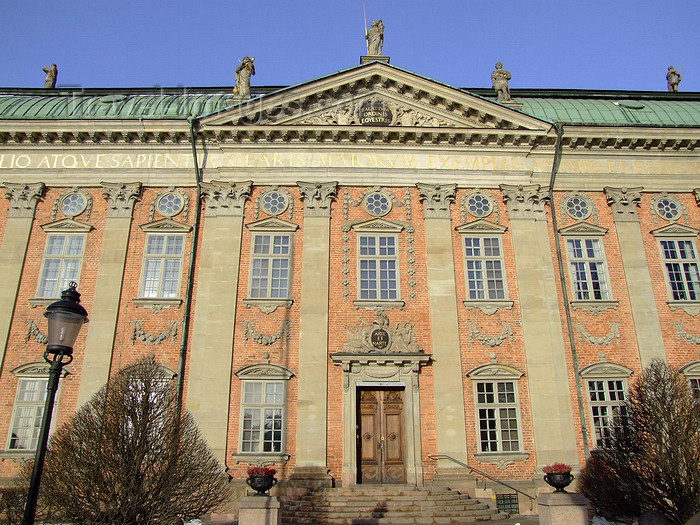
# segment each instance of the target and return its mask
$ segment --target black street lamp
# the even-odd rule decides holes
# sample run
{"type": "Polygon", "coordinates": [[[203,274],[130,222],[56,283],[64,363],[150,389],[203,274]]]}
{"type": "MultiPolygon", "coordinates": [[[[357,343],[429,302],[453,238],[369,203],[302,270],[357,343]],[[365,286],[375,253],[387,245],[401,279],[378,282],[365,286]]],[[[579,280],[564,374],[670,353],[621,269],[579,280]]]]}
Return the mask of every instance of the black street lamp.
{"type": "Polygon", "coordinates": [[[55,397],[63,367],[71,362],[73,358],[73,346],[82,327],[88,321],[87,312],[80,304],[80,294],[76,291],[76,282],[70,282],[68,289],[62,292],[61,299],[48,306],[44,314],[48,321],[48,343],[43,357],[50,366],[46,400],[35,458],[22,525],[34,525],[39,488],[48,440],[49,432],[55,397]]]}

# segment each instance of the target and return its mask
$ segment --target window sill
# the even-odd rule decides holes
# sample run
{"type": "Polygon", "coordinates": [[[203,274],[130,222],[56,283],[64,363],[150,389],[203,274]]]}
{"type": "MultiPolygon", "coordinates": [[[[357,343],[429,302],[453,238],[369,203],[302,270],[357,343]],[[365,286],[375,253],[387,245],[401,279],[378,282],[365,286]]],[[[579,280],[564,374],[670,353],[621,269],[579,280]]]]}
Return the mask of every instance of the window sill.
{"type": "Polygon", "coordinates": [[[573,309],[587,311],[591,312],[595,315],[597,315],[603,311],[613,309],[617,310],[619,302],[615,300],[573,300],[569,302],[573,309]]]}
{"type": "Polygon", "coordinates": [[[294,300],[290,299],[275,298],[271,299],[267,298],[243,298],[243,303],[246,308],[257,307],[264,313],[269,314],[275,311],[279,307],[284,307],[288,309],[292,306],[294,300]]]}
{"type": "Polygon", "coordinates": [[[498,468],[503,469],[516,462],[521,462],[526,461],[529,457],[529,453],[497,452],[493,452],[489,453],[476,453],[474,456],[478,462],[489,463],[497,466],[498,468]]]}
{"type": "Polygon", "coordinates": [[[22,450],[4,450],[0,451],[0,459],[3,460],[9,459],[12,460],[19,460],[23,461],[35,458],[36,450],[20,449],[22,450]]]}
{"type": "Polygon", "coordinates": [[[54,302],[60,300],[60,297],[53,298],[43,297],[33,297],[28,300],[30,306],[34,308],[40,306],[45,308],[54,302]]]}
{"type": "Polygon", "coordinates": [[[681,310],[688,314],[692,316],[697,316],[700,312],[700,301],[666,301],[671,310],[681,310]]]}
{"type": "Polygon", "coordinates": [[[477,308],[487,315],[492,315],[499,309],[505,309],[509,310],[512,309],[514,302],[505,300],[464,300],[463,303],[468,310],[477,308]]]}
{"type": "Polygon", "coordinates": [[[356,310],[362,308],[373,310],[379,308],[384,310],[388,309],[397,308],[403,309],[406,301],[394,300],[364,300],[361,299],[353,301],[356,310]]]}
{"type": "Polygon", "coordinates": [[[286,453],[233,453],[232,456],[238,463],[242,462],[251,464],[272,463],[277,463],[286,464],[291,456],[286,453]]]}
{"type": "Polygon", "coordinates": [[[136,307],[150,308],[155,313],[159,313],[164,308],[168,308],[174,307],[179,308],[183,301],[179,298],[136,298],[132,300],[136,307]]]}

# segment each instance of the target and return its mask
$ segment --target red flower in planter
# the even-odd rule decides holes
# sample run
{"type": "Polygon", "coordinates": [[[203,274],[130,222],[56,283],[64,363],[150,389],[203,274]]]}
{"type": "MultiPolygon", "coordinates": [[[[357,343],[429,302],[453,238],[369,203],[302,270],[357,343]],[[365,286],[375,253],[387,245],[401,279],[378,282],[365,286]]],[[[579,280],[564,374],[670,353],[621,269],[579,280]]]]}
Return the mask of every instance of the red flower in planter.
{"type": "Polygon", "coordinates": [[[570,473],[572,469],[569,465],[561,463],[555,463],[550,465],[543,467],[543,472],[546,474],[566,474],[570,473]]]}
{"type": "Polygon", "coordinates": [[[248,467],[247,473],[248,477],[274,476],[277,472],[275,468],[265,466],[263,467],[258,466],[248,467]]]}

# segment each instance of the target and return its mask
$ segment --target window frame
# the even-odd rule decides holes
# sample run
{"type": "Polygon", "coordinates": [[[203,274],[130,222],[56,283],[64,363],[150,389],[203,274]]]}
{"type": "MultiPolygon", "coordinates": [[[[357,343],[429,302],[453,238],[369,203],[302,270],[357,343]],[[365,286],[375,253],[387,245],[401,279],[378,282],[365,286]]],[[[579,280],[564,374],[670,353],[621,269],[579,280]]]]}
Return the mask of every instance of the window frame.
{"type": "MultiPolygon", "coordinates": [[[[666,259],[663,244],[670,241],[676,243],[680,241],[689,242],[694,253],[694,259],[677,259],[677,261],[688,261],[696,266],[696,271],[700,273],[700,255],[696,241],[700,231],[689,226],[677,223],[672,223],[649,232],[656,237],[659,256],[660,265],[667,291],[667,303],[671,310],[680,309],[693,316],[700,313],[700,280],[694,292],[696,298],[678,298],[674,297],[674,291],[668,270],[667,261],[671,261],[671,259],[666,259]]],[[[683,281],[684,289],[684,293],[688,296],[688,280],[684,277],[683,281]]]]}
{"type": "Polygon", "coordinates": [[[278,365],[269,364],[269,355],[265,352],[262,364],[246,366],[234,374],[240,379],[240,387],[239,424],[237,440],[237,452],[232,455],[242,461],[253,462],[276,461],[285,463],[291,456],[285,452],[286,448],[288,427],[288,414],[287,405],[289,398],[289,380],[295,375],[288,369],[278,365]],[[280,411],[281,424],[280,450],[264,451],[264,411],[267,407],[280,411]],[[246,409],[260,410],[263,415],[260,419],[260,435],[258,444],[259,450],[243,451],[245,441],[244,437],[246,409]],[[282,388],[282,400],[278,403],[267,403],[264,397],[267,384],[280,384],[282,388]],[[245,401],[246,386],[250,384],[261,384],[261,392],[264,398],[258,403],[245,401]]]}
{"type": "Polygon", "coordinates": [[[142,299],[156,300],[161,299],[176,299],[180,297],[182,281],[182,276],[187,239],[185,234],[181,232],[164,231],[160,232],[147,232],[144,241],[144,245],[141,274],[138,297],[142,299]],[[177,281],[172,295],[164,295],[163,290],[166,281],[165,277],[167,270],[167,266],[166,261],[178,260],[178,267],[176,270],[178,274],[177,281]],[[147,295],[146,286],[151,279],[148,278],[149,264],[150,261],[159,261],[158,278],[153,280],[157,283],[157,295],[147,295]],[[163,253],[159,254],[148,254],[150,240],[157,237],[163,237],[163,253]],[[179,254],[175,255],[167,255],[168,239],[181,238],[181,249],[179,254]]]}
{"type": "Polygon", "coordinates": [[[591,444],[597,448],[604,446],[609,434],[610,423],[620,413],[613,413],[615,407],[621,406],[629,399],[628,390],[628,380],[633,374],[632,370],[621,365],[604,361],[582,368],[578,373],[585,383],[587,404],[588,408],[589,427],[593,430],[590,435],[591,444]],[[606,399],[602,401],[592,399],[592,393],[589,382],[603,382],[606,399]],[[623,387],[614,391],[623,393],[625,399],[611,400],[609,394],[609,383],[620,381],[623,387]],[[597,414],[593,407],[607,407],[612,409],[609,414],[597,414]],[[595,424],[600,418],[605,418],[604,424],[595,424]]]}
{"type": "Polygon", "coordinates": [[[381,218],[375,218],[352,226],[355,237],[356,300],[352,301],[357,308],[363,307],[370,309],[379,307],[384,308],[401,308],[406,304],[402,299],[400,245],[401,240],[400,234],[404,229],[404,225],[381,218]],[[362,261],[393,261],[395,267],[387,271],[394,271],[395,288],[389,290],[393,292],[394,297],[382,298],[381,277],[382,268],[380,264],[373,270],[376,274],[374,291],[378,297],[362,297],[362,261]],[[372,238],[375,242],[376,253],[372,255],[361,255],[361,243],[363,238],[372,238]],[[394,255],[381,255],[380,251],[382,238],[393,240],[394,255]]]}
{"type": "Polygon", "coordinates": [[[602,237],[586,236],[570,236],[565,239],[566,243],[566,251],[569,273],[571,292],[575,301],[609,301],[613,300],[610,277],[609,275],[606,254],[602,237]],[[596,290],[591,268],[593,264],[600,265],[598,271],[599,279],[597,281],[601,290],[606,293],[601,293],[601,297],[595,297],[596,290]],[[586,252],[590,249],[586,244],[590,242],[597,244],[600,252],[599,256],[589,257],[586,252]],[[571,245],[576,242],[581,242],[582,257],[573,257],[571,245]],[[574,267],[578,264],[585,264],[585,278],[580,280],[577,276],[579,275],[579,270],[574,267]],[[580,289],[579,282],[584,284],[589,288],[585,291],[580,289]],[[587,293],[589,297],[580,297],[587,293]]]}

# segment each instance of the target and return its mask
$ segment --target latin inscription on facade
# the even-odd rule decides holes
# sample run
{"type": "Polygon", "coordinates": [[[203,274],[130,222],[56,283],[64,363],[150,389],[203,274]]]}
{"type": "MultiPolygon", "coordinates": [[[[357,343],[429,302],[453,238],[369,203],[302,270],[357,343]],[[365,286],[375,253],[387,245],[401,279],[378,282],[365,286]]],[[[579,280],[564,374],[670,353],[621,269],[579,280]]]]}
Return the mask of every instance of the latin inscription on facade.
{"type": "Polygon", "coordinates": [[[359,109],[359,120],[362,125],[373,126],[387,126],[391,124],[393,117],[392,113],[388,105],[382,100],[373,99],[364,102],[359,109]]]}

